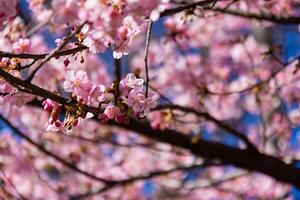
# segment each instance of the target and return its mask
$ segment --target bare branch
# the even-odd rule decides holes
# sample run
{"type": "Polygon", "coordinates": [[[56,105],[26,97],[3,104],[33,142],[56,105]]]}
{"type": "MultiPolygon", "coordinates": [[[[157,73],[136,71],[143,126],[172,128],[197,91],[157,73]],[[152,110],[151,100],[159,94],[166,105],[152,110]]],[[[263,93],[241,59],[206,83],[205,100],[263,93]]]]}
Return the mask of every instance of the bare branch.
{"type": "Polygon", "coordinates": [[[132,183],[139,180],[144,180],[149,179],[160,176],[169,174],[176,171],[186,171],[195,169],[199,168],[203,168],[211,166],[218,165],[219,164],[209,162],[205,162],[202,164],[196,164],[189,166],[181,166],[175,167],[171,169],[167,170],[159,170],[151,172],[147,173],[149,174],[133,177],[131,177],[127,179],[116,181],[112,184],[108,184],[108,185],[102,188],[97,191],[85,193],[85,194],[78,195],[74,195],[69,199],[77,199],[77,200],[85,198],[91,196],[99,194],[111,189],[119,186],[123,186],[127,184],[132,183]]]}

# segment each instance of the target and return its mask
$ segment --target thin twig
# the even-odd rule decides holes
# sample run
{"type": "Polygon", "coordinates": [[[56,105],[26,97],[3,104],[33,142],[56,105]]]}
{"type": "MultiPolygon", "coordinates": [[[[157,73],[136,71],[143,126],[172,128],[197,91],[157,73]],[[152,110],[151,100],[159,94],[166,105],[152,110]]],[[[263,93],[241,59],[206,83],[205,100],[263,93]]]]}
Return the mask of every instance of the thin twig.
{"type": "Polygon", "coordinates": [[[18,70],[21,70],[29,68],[35,64],[35,63],[39,60],[35,59],[30,63],[28,64],[23,66],[19,66],[14,69],[18,70]]]}
{"type": "Polygon", "coordinates": [[[24,200],[28,200],[28,198],[27,198],[20,193],[17,189],[16,187],[10,179],[6,176],[5,172],[1,169],[2,176],[3,176],[6,181],[13,189],[19,197],[20,199],[24,200]]]}
{"type": "Polygon", "coordinates": [[[131,177],[127,179],[116,181],[113,184],[107,185],[104,187],[96,191],[94,191],[88,192],[84,194],[71,196],[70,199],[77,199],[77,200],[85,198],[102,193],[115,187],[124,185],[140,180],[150,179],[155,177],[169,174],[176,171],[183,171],[196,169],[202,167],[208,167],[212,166],[219,165],[218,163],[205,162],[201,164],[196,164],[189,166],[178,166],[168,170],[160,170],[147,173],[149,174],[139,176],[131,177]]]}
{"type": "Polygon", "coordinates": [[[153,23],[150,19],[148,26],[146,39],[145,52],[144,60],[145,64],[146,81],[146,89],[145,96],[148,97],[148,91],[149,81],[148,64],[148,52],[150,44],[151,34],[151,32],[153,23]]]}
{"type": "Polygon", "coordinates": [[[152,90],[159,95],[160,98],[164,100],[170,104],[172,104],[172,102],[169,98],[164,95],[157,89],[151,85],[149,84],[150,89],[152,90]]]}
{"type": "MultiPolygon", "coordinates": [[[[0,58],[13,58],[28,59],[32,59],[36,60],[45,59],[51,52],[44,54],[27,54],[25,53],[21,54],[17,54],[6,52],[0,51],[0,58]]],[[[62,56],[74,54],[78,52],[82,51],[88,48],[88,47],[80,45],[80,46],[70,49],[57,52],[50,58],[56,58],[62,56]]]]}
{"type": "Polygon", "coordinates": [[[280,24],[285,24],[283,25],[289,24],[293,24],[298,25],[300,22],[300,17],[292,16],[284,17],[286,16],[279,16],[269,13],[259,12],[261,13],[246,12],[238,10],[230,9],[226,8],[214,7],[203,7],[204,10],[207,10],[222,13],[236,16],[248,19],[253,19],[261,21],[267,21],[280,24]]]}
{"type": "Polygon", "coordinates": [[[86,23],[84,23],[79,26],[78,26],[74,32],[64,39],[64,41],[56,48],[49,54],[46,57],[38,66],[39,67],[35,68],[26,80],[26,81],[31,82],[35,75],[38,71],[39,70],[43,67],[43,65],[47,63],[53,56],[54,55],[62,49],[74,36],[80,32],[82,28],[86,23]]]}

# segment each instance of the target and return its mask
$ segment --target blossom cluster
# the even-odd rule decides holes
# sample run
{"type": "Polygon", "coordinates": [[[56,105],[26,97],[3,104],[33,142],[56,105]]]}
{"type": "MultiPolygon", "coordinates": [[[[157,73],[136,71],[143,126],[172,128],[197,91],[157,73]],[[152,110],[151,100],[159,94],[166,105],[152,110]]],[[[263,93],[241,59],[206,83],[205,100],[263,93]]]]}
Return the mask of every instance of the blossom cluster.
{"type": "Polygon", "coordinates": [[[77,25],[83,22],[87,22],[86,26],[82,29],[80,39],[83,45],[87,46],[92,53],[104,52],[109,47],[113,47],[113,56],[118,59],[124,55],[127,55],[131,49],[135,46],[133,41],[143,29],[147,16],[150,16],[153,21],[159,17],[159,13],[167,7],[169,0],[148,0],[144,1],[126,0],[110,0],[100,1],[88,0],[84,1],[72,0],[62,0],[52,1],[50,9],[43,4],[43,1],[27,0],[35,15],[39,17],[42,15],[47,15],[42,18],[38,19],[42,22],[46,20],[50,21],[59,31],[61,26],[72,26],[77,25]]]}
{"type": "Polygon", "coordinates": [[[75,109],[69,106],[64,106],[66,113],[63,120],[60,120],[60,118],[62,107],[57,103],[49,99],[44,100],[43,105],[45,110],[47,110],[50,114],[49,120],[46,126],[48,130],[63,127],[70,129],[78,125],[78,119],[88,117],[81,109],[80,105],[84,104],[96,107],[105,111],[98,116],[101,122],[104,123],[111,119],[119,123],[128,123],[129,121],[130,114],[134,114],[138,118],[142,118],[149,114],[151,108],[155,107],[157,103],[157,97],[154,93],[150,92],[148,96],[146,97],[143,84],[144,84],[144,80],[135,76],[134,74],[130,73],[123,79],[119,82],[119,88],[115,88],[113,83],[112,87],[107,87],[104,85],[97,85],[92,83],[84,71],[76,71],[71,70],[67,72],[66,79],[63,84],[64,91],[70,94],[71,98],[78,102],[78,107],[75,109]],[[116,90],[119,90],[120,95],[116,97],[116,90]]]}

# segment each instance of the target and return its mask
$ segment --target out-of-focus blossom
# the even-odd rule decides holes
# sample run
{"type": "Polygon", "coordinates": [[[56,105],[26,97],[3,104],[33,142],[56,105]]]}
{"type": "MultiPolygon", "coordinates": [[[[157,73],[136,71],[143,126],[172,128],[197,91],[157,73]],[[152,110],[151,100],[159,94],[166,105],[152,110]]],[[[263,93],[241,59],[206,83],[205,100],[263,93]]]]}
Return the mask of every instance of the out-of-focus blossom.
{"type": "Polygon", "coordinates": [[[53,19],[54,23],[61,25],[64,24],[73,24],[77,18],[78,17],[79,7],[78,5],[79,1],[77,0],[55,0],[57,1],[52,1],[52,7],[54,11],[54,17],[53,19]]]}
{"type": "Polygon", "coordinates": [[[16,15],[17,13],[17,3],[20,1],[18,0],[0,0],[0,30],[4,29],[3,28],[4,22],[10,18],[16,15]]]}
{"type": "Polygon", "coordinates": [[[108,106],[105,110],[104,113],[109,119],[113,119],[118,116],[121,115],[121,112],[119,108],[115,106],[110,106],[112,105],[108,106]]]}
{"type": "Polygon", "coordinates": [[[28,39],[19,39],[18,41],[13,44],[13,48],[14,52],[19,53],[23,53],[28,52],[31,45],[31,41],[28,39]]]}

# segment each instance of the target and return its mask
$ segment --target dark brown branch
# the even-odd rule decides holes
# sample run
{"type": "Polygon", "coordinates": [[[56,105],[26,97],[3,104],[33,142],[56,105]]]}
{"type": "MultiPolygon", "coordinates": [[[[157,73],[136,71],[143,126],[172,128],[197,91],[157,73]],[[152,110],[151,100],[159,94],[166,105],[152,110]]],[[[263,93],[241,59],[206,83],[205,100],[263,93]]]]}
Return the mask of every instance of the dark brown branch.
{"type": "Polygon", "coordinates": [[[53,158],[65,166],[89,178],[105,183],[110,184],[111,182],[101,178],[93,175],[76,167],[76,166],[71,163],[68,162],[64,159],[47,150],[41,145],[32,140],[32,139],[23,133],[12,124],[4,117],[1,115],[0,114],[0,119],[10,128],[11,128],[14,133],[15,134],[24,139],[29,143],[35,147],[40,151],[53,158]]]}
{"type": "Polygon", "coordinates": [[[200,112],[192,108],[184,107],[177,105],[169,104],[165,104],[167,105],[160,105],[155,108],[154,109],[154,110],[169,109],[174,109],[189,113],[192,113],[196,115],[214,123],[221,128],[240,139],[246,144],[248,149],[253,151],[257,151],[256,147],[252,144],[244,134],[226,124],[215,118],[208,113],[206,112],[200,112]]]}
{"type": "Polygon", "coordinates": [[[300,187],[300,169],[297,169],[295,166],[287,164],[277,158],[270,156],[254,151],[244,150],[228,146],[215,142],[200,140],[196,143],[193,142],[191,136],[185,135],[175,131],[171,130],[153,130],[148,122],[142,122],[132,119],[128,125],[121,124],[117,124],[113,123],[115,125],[141,134],[142,135],[164,142],[168,143],[175,146],[184,148],[189,150],[196,155],[202,156],[206,158],[213,159],[219,159],[222,163],[231,164],[244,169],[257,171],[268,175],[280,181],[286,182],[298,187],[300,187]]]}
{"type": "Polygon", "coordinates": [[[298,25],[300,22],[300,17],[292,16],[284,17],[286,16],[279,16],[268,13],[264,13],[262,12],[260,13],[246,12],[238,10],[229,9],[216,7],[204,7],[203,9],[207,10],[221,13],[226,14],[232,15],[249,19],[253,19],[261,21],[268,21],[273,23],[284,24],[293,24],[298,25]]]}
{"type": "Polygon", "coordinates": [[[203,168],[216,165],[219,165],[215,163],[205,162],[202,164],[197,164],[189,166],[181,166],[175,167],[171,169],[167,170],[159,170],[148,173],[149,174],[133,177],[131,177],[127,179],[116,181],[113,183],[106,186],[102,188],[97,191],[85,193],[85,194],[78,195],[74,195],[69,199],[75,199],[77,200],[85,198],[102,193],[106,191],[119,186],[123,186],[130,183],[140,180],[144,180],[149,179],[160,176],[169,174],[176,171],[186,171],[195,169],[199,168],[203,168]]]}
{"type": "MultiPolygon", "coordinates": [[[[44,98],[48,98],[59,103],[64,105],[68,105],[73,107],[77,107],[76,102],[72,101],[71,100],[55,94],[49,91],[39,87],[33,84],[15,77],[5,71],[6,70],[0,69],[0,76],[2,77],[9,83],[13,86],[17,88],[23,88],[27,90],[25,91],[31,94],[39,96],[44,98]]],[[[88,112],[90,112],[96,115],[100,114],[100,110],[99,110],[96,108],[85,105],[83,105],[83,109],[88,112]]]]}
{"type": "MultiPolygon", "coordinates": [[[[189,150],[196,155],[202,156],[211,159],[219,159],[223,163],[231,164],[245,169],[252,170],[266,174],[280,181],[286,182],[296,186],[300,188],[300,169],[297,169],[294,165],[287,164],[277,158],[260,153],[255,151],[243,150],[237,148],[229,147],[225,145],[219,143],[200,140],[195,143],[192,141],[192,137],[172,130],[153,130],[148,122],[142,122],[135,119],[131,118],[129,124],[117,124],[113,122],[109,122],[110,125],[114,125],[137,133],[156,140],[170,144],[174,146],[183,148],[189,150]]],[[[38,102],[35,102],[34,105],[40,106],[38,102]]]]}
{"type": "Polygon", "coordinates": [[[169,16],[189,9],[196,9],[197,7],[201,7],[205,10],[208,10],[221,13],[233,15],[249,19],[253,19],[261,21],[267,21],[280,24],[296,24],[296,25],[300,23],[300,17],[294,16],[286,16],[288,17],[283,16],[279,16],[268,13],[257,13],[247,12],[225,8],[221,8],[212,6],[208,6],[216,2],[216,0],[203,0],[205,1],[201,1],[177,7],[177,8],[168,9],[164,11],[160,14],[160,18],[161,17],[169,16]]]}
{"type": "MultiPolygon", "coordinates": [[[[50,53],[44,54],[17,54],[5,52],[0,52],[0,58],[13,58],[28,59],[32,59],[36,60],[45,59],[47,55],[51,54],[50,53]]],[[[57,58],[61,56],[71,55],[84,50],[88,48],[84,46],[78,46],[78,47],[62,51],[57,52],[50,58],[57,58]]]]}
{"type": "Polygon", "coordinates": [[[184,10],[193,9],[198,8],[196,7],[206,6],[215,2],[217,0],[203,0],[205,1],[200,1],[185,5],[174,8],[168,9],[162,12],[161,12],[160,16],[161,18],[164,17],[176,14],[177,13],[184,11],[184,10]]]}

